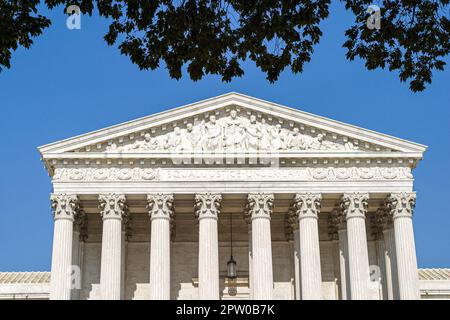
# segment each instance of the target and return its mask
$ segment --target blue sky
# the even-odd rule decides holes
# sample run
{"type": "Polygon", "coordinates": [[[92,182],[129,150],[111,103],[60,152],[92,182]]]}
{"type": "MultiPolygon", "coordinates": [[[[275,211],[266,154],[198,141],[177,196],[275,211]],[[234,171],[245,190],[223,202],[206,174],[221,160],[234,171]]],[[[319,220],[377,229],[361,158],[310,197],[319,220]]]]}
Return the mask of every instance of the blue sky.
{"type": "Polygon", "coordinates": [[[13,54],[12,68],[0,74],[0,132],[2,139],[0,193],[0,271],[19,271],[50,270],[53,223],[49,200],[51,185],[36,148],[41,145],[224,93],[234,91],[293,107],[319,115],[428,145],[424,159],[415,171],[415,186],[418,196],[414,222],[419,267],[450,267],[450,211],[448,203],[450,195],[450,142],[450,70],[434,75],[433,83],[424,93],[410,93],[407,84],[400,83],[396,74],[385,71],[367,71],[361,61],[347,62],[342,46],[344,30],[353,22],[341,3],[332,5],[331,17],[322,24],[324,35],[304,73],[297,76],[286,70],[274,85],[267,82],[264,75],[250,62],[245,64],[245,76],[228,84],[222,83],[219,77],[211,76],[195,83],[186,77],[179,81],[170,79],[165,68],[142,72],[114,47],[108,47],[102,38],[107,30],[107,23],[103,18],[82,16],[82,30],[69,31],[66,27],[62,8],[49,13],[54,25],[37,39],[31,50],[19,50],[13,54]]]}

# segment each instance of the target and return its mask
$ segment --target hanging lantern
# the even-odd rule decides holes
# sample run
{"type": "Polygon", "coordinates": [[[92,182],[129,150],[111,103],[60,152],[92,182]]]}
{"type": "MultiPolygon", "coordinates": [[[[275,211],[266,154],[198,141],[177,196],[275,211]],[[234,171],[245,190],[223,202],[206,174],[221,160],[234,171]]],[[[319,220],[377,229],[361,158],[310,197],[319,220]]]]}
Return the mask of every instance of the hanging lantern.
{"type": "Polygon", "coordinates": [[[230,279],[235,279],[237,276],[236,266],[237,264],[232,255],[231,255],[229,260],[227,263],[227,277],[230,279]]]}

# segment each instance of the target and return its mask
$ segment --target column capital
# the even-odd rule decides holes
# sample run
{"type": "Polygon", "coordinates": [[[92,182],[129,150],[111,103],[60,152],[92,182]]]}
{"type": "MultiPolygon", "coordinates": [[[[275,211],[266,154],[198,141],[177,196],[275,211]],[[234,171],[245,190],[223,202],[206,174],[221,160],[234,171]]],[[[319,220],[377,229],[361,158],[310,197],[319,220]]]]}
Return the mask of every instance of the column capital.
{"type": "Polygon", "coordinates": [[[298,193],[294,197],[293,207],[295,211],[295,214],[299,220],[306,218],[313,218],[318,219],[318,214],[320,213],[322,196],[320,193],[298,193]]]}
{"type": "Polygon", "coordinates": [[[339,231],[343,229],[345,229],[345,218],[341,209],[339,208],[334,208],[330,213],[328,217],[328,233],[330,237],[331,240],[339,240],[339,231]]]}
{"type": "Polygon", "coordinates": [[[416,199],[416,192],[403,192],[401,193],[391,193],[387,198],[385,203],[389,214],[395,221],[396,218],[405,217],[412,218],[413,212],[415,207],[416,199]]]}
{"type": "Polygon", "coordinates": [[[79,209],[75,217],[74,225],[75,231],[79,232],[79,240],[81,241],[85,241],[88,237],[88,223],[87,216],[84,210],[80,209],[79,209]]]}
{"type": "Polygon", "coordinates": [[[173,194],[169,193],[156,193],[152,194],[148,194],[147,197],[148,204],[147,207],[151,220],[158,219],[162,219],[173,220],[173,213],[174,205],[173,207],[174,198],[173,194]]]}
{"type": "Polygon", "coordinates": [[[251,220],[259,218],[263,218],[270,219],[272,212],[274,201],[274,195],[271,193],[250,193],[247,197],[246,214],[247,220],[251,220]]]}
{"type": "Polygon", "coordinates": [[[288,211],[287,215],[285,217],[284,225],[285,237],[287,241],[291,241],[294,240],[294,233],[299,231],[299,223],[297,218],[294,213],[294,211],[291,207],[288,211]]]}
{"type": "Polygon", "coordinates": [[[384,230],[389,229],[392,224],[392,219],[388,213],[387,207],[383,206],[379,208],[378,208],[371,218],[371,226],[372,234],[375,238],[376,239],[381,239],[384,230]]]}
{"type": "Polygon", "coordinates": [[[198,220],[205,218],[210,218],[217,219],[220,213],[221,207],[222,195],[219,193],[197,193],[195,196],[195,202],[194,207],[195,211],[195,215],[198,220]]]}
{"type": "Polygon", "coordinates": [[[346,219],[347,220],[354,218],[365,218],[367,212],[369,195],[368,193],[363,193],[355,192],[353,193],[344,193],[341,198],[341,203],[340,205],[346,219]]]}
{"type": "Polygon", "coordinates": [[[79,205],[78,196],[75,194],[51,194],[51,206],[53,210],[53,214],[54,220],[65,219],[73,221],[75,220],[75,216],[79,213],[79,205]]]}
{"type": "Polygon", "coordinates": [[[100,194],[98,200],[99,198],[99,207],[102,219],[104,220],[109,219],[117,219],[122,220],[123,216],[128,215],[126,201],[126,196],[123,194],[107,193],[109,194],[100,194]]]}

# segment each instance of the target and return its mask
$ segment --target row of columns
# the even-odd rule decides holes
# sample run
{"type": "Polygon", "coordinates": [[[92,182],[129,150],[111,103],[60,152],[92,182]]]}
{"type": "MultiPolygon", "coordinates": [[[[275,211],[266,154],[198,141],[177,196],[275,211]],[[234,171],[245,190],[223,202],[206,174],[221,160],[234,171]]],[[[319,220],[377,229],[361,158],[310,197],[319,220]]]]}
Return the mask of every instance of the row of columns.
{"type": "MultiPolygon", "coordinates": [[[[365,221],[369,196],[365,193],[346,193],[341,198],[340,209],[334,218],[334,224],[338,230],[342,299],[369,299],[369,264],[365,221]]],[[[390,249],[391,255],[386,258],[386,276],[398,281],[398,299],[419,299],[417,266],[412,225],[412,214],[415,202],[415,193],[395,193],[387,198],[381,221],[393,221],[393,231],[384,230],[385,247],[390,249]]],[[[319,193],[295,194],[290,212],[290,220],[293,225],[295,257],[296,296],[306,300],[322,300],[322,286],[318,222],[322,197],[319,193]]],[[[248,193],[245,217],[249,225],[249,269],[251,273],[249,284],[253,299],[268,300],[273,298],[273,269],[270,219],[273,209],[274,195],[270,193],[248,193]]],[[[122,271],[123,220],[128,214],[125,194],[99,194],[99,206],[103,222],[100,286],[101,300],[121,300],[123,276],[122,271]]],[[[173,217],[174,194],[156,193],[147,196],[149,214],[151,221],[150,262],[150,299],[155,300],[170,299],[170,234],[173,217]]],[[[218,193],[200,193],[195,195],[194,211],[199,223],[199,265],[198,269],[199,287],[199,299],[219,299],[218,219],[220,214],[222,196],[218,193]]],[[[72,194],[53,194],[51,198],[55,221],[54,232],[50,299],[71,299],[71,279],[73,223],[82,215],[77,196],[72,194]]],[[[395,288],[390,288],[391,296],[395,299],[395,288]]]]}

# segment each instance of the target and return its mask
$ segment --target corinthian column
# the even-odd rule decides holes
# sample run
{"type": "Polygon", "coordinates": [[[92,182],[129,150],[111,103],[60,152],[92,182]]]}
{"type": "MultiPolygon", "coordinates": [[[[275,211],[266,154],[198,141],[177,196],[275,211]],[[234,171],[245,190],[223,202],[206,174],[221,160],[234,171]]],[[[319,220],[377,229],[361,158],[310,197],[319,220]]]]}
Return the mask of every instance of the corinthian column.
{"type": "Polygon", "coordinates": [[[199,221],[199,263],[198,276],[199,280],[198,291],[198,296],[199,300],[218,300],[220,292],[219,285],[219,269],[218,246],[218,217],[220,213],[221,203],[222,198],[221,194],[213,193],[201,193],[195,195],[195,214],[199,221]]]}
{"type": "Polygon", "coordinates": [[[345,219],[343,215],[342,210],[337,209],[333,209],[329,216],[328,222],[329,234],[332,240],[338,240],[338,256],[339,272],[339,282],[340,294],[341,300],[348,300],[349,295],[348,272],[348,252],[347,233],[345,219]]]}
{"type": "Polygon", "coordinates": [[[295,300],[301,300],[301,289],[300,266],[300,243],[299,224],[297,216],[292,208],[288,211],[288,222],[292,231],[292,235],[294,243],[294,273],[295,295],[295,300]]]}
{"type": "Polygon", "coordinates": [[[251,222],[252,238],[252,251],[253,255],[252,264],[252,273],[253,279],[251,283],[253,295],[253,299],[258,300],[269,300],[273,298],[273,276],[272,255],[271,238],[270,219],[273,207],[274,195],[266,193],[253,193],[248,195],[248,201],[246,209],[246,213],[251,222]]]}
{"type": "Polygon", "coordinates": [[[388,197],[386,205],[393,219],[396,255],[396,259],[398,274],[399,296],[401,300],[412,300],[420,298],[419,290],[417,262],[416,256],[415,245],[413,230],[412,217],[416,199],[415,193],[393,193],[388,197]]]}
{"type": "Polygon", "coordinates": [[[322,299],[322,285],[321,270],[318,225],[318,215],[320,211],[321,203],[321,195],[313,193],[306,193],[302,194],[296,194],[294,200],[293,208],[299,222],[300,250],[300,271],[302,300],[318,300],[322,299]]]}
{"type": "Polygon", "coordinates": [[[157,193],[159,194],[151,194],[147,195],[149,213],[151,220],[150,263],[150,300],[170,300],[170,224],[173,217],[173,203],[174,199],[173,194],[157,193]]]}
{"type": "Polygon", "coordinates": [[[81,209],[77,211],[77,213],[74,222],[73,234],[72,249],[72,275],[75,277],[72,282],[72,287],[71,300],[80,300],[80,295],[82,280],[83,263],[84,249],[84,245],[87,238],[87,217],[85,212],[81,209]]]}
{"type": "Polygon", "coordinates": [[[72,194],[52,194],[51,197],[52,208],[54,213],[54,230],[50,288],[50,300],[70,300],[71,296],[71,276],[72,254],[73,228],[73,223],[78,210],[79,209],[77,196],[72,194]]]}
{"type": "Polygon", "coordinates": [[[391,221],[383,231],[383,235],[385,246],[385,263],[387,291],[387,300],[399,300],[398,285],[398,276],[396,259],[395,240],[393,227],[391,221]]]}
{"type": "Polygon", "coordinates": [[[347,231],[348,253],[349,266],[350,288],[350,298],[353,300],[365,300],[369,298],[369,293],[368,295],[370,276],[368,254],[366,230],[365,219],[367,211],[369,194],[364,193],[350,193],[342,195],[341,206],[347,222],[347,231]]]}
{"type": "Polygon", "coordinates": [[[103,222],[101,260],[100,289],[100,296],[102,300],[120,300],[121,294],[121,266],[122,256],[121,252],[122,246],[122,219],[126,212],[126,199],[125,195],[119,194],[101,194],[99,197],[99,205],[103,222]]]}
{"type": "Polygon", "coordinates": [[[386,218],[386,212],[385,208],[379,208],[373,217],[371,225],[372,229],[372,233],[376,241],[377,249],[377,260],[379,271],[378,279],[381,285],[381,300],[389,300],[389,291],[388,278],[388,273],[386,269],[387,264],[386,259],[386,253],[387,251],[383,231],[385,227],[387,219],[386,218]]]}

